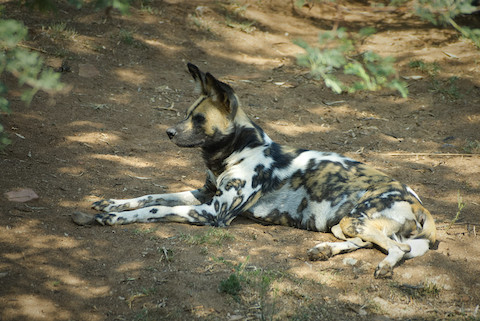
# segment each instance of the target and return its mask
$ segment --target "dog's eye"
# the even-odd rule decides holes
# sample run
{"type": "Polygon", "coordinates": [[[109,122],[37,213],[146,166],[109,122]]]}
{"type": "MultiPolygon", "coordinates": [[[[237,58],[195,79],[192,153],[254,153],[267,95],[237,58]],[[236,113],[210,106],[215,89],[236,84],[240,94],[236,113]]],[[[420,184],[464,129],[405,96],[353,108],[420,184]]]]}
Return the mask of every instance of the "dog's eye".
{"type": "Polygon", "coordinates": [[[202,114],[197,114],[192,117],[194,118],[192,118],[195,123],[201,123],[205,122],[205,116],[202,114]]]}

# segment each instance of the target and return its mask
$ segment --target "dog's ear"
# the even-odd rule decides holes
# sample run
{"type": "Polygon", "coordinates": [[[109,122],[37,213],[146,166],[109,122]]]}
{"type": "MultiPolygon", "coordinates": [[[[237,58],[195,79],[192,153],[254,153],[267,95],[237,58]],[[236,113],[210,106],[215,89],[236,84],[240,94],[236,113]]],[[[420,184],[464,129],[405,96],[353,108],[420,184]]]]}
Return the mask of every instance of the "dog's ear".
{"type": "Polygon", "coordinates": [[[228,114],[231,119],[235,118],[237,112],[238,106],[238,101],[235,94],[233,89],[227,84],[218,80],[212,75],[208,72],[205,76],[206,84],[206,89],[208,94],[216,104],[228,114]]]}
{"type": "Polygon", "coordinates": [[[212,75],[210,73],[204,74],[195,64],[188,63],[187,66],[190,73],[195,81],[195,90],[198,94],[202,94],[212,98],[212,100],[216,103],[218,107],[227,113],[232,120],[235,116],[238,108],[238,101],[233,90],[229,85],[218,80],[212,75]]]}
{"type": "Polygon", "coordinates": [[[189,71],[193,78],[195,82],[195,91],[197,94],[201,94],[208,95],[206,88],[205,74],[195,65],[188,62],[187,66],[189,71]]]}

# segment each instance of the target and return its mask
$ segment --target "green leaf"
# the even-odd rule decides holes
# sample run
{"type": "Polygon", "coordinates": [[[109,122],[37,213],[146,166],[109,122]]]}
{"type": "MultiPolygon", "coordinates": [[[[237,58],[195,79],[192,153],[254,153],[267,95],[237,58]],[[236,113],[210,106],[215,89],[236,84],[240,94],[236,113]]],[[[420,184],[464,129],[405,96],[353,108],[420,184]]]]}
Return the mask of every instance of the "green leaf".
{"type": "Polygon", "coordinates": [[[81,0],[68,0],[68,3],[74,6],[78,9],[80,9],[83,5],[83,1],[81,0]]]}
{"type": "Polygon", "coordinates": [[[331,76],[329,77],[324,78],[325,85],[330,88],[336,93],[338,94],[342,93],[343,89],[342,88],[342,83],[335,78],[331,76]]]}
{"type": "Polygon", "coordinates": [[[113,5],[112,3],[113,8],[117,9],[123,14],[127,14],[129,10],[130,4],[128,0],[113,0],[113,5]]]}
{"type": "Polygon", "coordinates": [[[303,7],[303,6],[306,2],[306,0],[296,0],[295,2],[295,6],[299,8],[303,7]]]}
{"type": "Polygon", "coordinates": [[[376,33],[376,29],[373,27],[365,27],[359,30],[359,36],[363,37],[367,37],[376,33]]]}
{"type": "Polygon", "coordinates": [[[0,150],[2,150],[5,146],[10,144],[11,142],[12,141],[8,138],[7,134],[4,133],[4,128],[2,124],[0,124],[0,150]]]}
{"type": "Polygon", "coordinates": [[[389,84],[389,88],[394,89],[396,89],[401,95],[404,98],[408,97],[408,92],[407,83],[404,82],[397,79],[393,79],[389,84]]]}
{"type": "Polygon", "coordinates": [[[6,98],[2,97],[0,97],[0,111],[7,112],[5,113],[9,113],[11,112],[9,106],[9,102],[6,98]]]}
{"type": "Polygon", "coordinates": [[[38,80],[39,85],[39,89],[46,90],[51,90],[55,91],[60,90],[65,87],[64,86],[60,81],[60,73],[56,72],[50,68],[47,68],[41,72],[40,76],[38,80]]]}
{"type": "Polygon", "coordinates": [[[32,88],[30,89],[24,90],[21,95],[21,100],[27,103],[28,104],[31,102],[34,96],[38,91],[38,89],[36,88],[32,88]]]}
{"type": "Polygon", "coordinates": [[[469,39],[480,49],[480,29],[471,29],[467,27],[460,27],[463,29],[462,33],[465,37],[469,39]]]}
{"type": "Polygon", "coordinates": [[[4,49],[11,49],[15,47],[20,41],[24,39],[27,34],[27,29],[21,22],[14,20],[6,20],[0,19],[0,46],[4,49]]]}
{"type": "Polygon", "coordinates": [[[358,76],[359,77],[364,81],[366,82],[370,82],[370,78],[363,66],[359,62],[355,61],[356,62],[349,63],[345,65],[344,70],[345,74],[349,74],[358,76]]]}
{"type": "Polygon", "coordinates": [[[130,5],[130,1],[128,0],[97,0],[94,6],[98,9],[104,9],[108,7],[111,7],[118,10],[123,14],[127,14],[129,10],[130,5]]]}

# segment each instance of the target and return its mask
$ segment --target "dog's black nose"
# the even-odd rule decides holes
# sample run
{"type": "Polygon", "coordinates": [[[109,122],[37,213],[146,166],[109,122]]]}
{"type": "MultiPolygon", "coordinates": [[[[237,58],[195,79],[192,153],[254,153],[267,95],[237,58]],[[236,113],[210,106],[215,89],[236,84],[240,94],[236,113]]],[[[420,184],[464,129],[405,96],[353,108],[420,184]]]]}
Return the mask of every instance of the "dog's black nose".
{"type": "Polygon", "coordinates": [[[172,139],[177,133],[177,131],[173,128],[168,128],[166,132],[169,138],[172,139]]]}

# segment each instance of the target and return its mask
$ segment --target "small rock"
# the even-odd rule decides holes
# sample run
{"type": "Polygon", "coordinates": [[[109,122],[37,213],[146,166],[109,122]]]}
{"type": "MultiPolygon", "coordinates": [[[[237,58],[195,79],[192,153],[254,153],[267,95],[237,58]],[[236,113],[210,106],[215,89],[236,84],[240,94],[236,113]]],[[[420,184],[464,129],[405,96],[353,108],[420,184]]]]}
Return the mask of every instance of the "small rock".
{"type": "Polygon", "coordinates": [[[71,217],[74,223],[81,226],[88,225],[92,224],[95,220],[94,215],[87,214],[82,212],[76,211],[77,212],[72,213],[71,217]]]}

